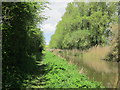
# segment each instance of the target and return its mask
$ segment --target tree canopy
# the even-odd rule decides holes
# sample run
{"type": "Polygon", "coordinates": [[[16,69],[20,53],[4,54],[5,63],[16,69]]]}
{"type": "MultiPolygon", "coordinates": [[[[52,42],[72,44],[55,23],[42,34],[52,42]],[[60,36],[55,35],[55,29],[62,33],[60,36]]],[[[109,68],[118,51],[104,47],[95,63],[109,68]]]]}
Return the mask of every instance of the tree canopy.
{"type": "Polygon", "coordinates": [[[37,70],[37,65],[36,61],[41,61],[42,57],[42,51],[44,48],[44,40],[41,29],[39,28],[37,28],[37,23],[42,24],[43,20],[47,19],[41,14],[42,12],[46,7],[46,2],[39,2],[41,3],[35,2],[3,2],[2,5],[2,33],[3,37],[2,44],[2,56],[3,56],[2,60],[3,78],[3,87],[9,88],[7,87],[9,87],[13,88],[18,87],[21,85],[23,79],[26,77],[25,74],[28,73],[32,74],[33,73],[37,70]]]}
{"type": "Polygon", "coordinates": [[[102,2],[91,2],[87,3],[83,2],[70,2],[67,7],[66,10],[65,14],[63,16],[61,22],[60,20],[57,26],[56,25],[56,30],[54,35],[52,37],[50,43],[50,47],[52,48],[69,49],[75,49],[73,48],[82,49],[87,49],[93,46],[98,45],[104,45],[108,44],[108,38],[111,34],[111,30],[110,25],[118,22],[117,19],[118,19],[117,14],[118,9],[117,8],[117,4],[119,3],[108,2],[110,3],[102,2]]]}

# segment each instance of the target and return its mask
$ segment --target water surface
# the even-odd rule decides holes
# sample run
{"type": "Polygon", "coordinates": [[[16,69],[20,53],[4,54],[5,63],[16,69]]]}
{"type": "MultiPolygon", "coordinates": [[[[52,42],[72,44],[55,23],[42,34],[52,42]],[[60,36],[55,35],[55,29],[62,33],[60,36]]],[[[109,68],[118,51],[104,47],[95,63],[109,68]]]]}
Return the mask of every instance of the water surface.
{"type": "MultiPolygon", "coordinates": [[[[85,74],[90,80],[94,80],[100,82],[107,88],[116,88],[116,86],[118,78],[118,64],[115,62],[113,62],[102,60],[97,59],[91,60],[91,56],[90,58],[89,55],[86,61],[86,56],[84,59],[84,55],[81,53],[80,52],[76,54],[75,52],[66,50],[61,50],[63,51],[56,51],[56,54],[66,59],[67,60],[69,64],[75,64],[79,70],[79,72],[85,74]]],[[[94,56],[94,55],[92,56],[98,58],[98,56],[94,56]]]]}

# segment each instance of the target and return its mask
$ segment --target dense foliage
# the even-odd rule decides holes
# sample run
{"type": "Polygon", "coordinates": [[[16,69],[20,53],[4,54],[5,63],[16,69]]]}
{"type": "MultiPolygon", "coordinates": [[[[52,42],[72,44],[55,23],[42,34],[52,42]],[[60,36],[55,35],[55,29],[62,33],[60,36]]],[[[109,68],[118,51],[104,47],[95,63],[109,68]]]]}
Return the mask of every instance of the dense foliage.
{"type": "Polygon", "coordinates": [[[23,79],[27,78],[26,74],[31,74],[38,70],[37,68],[38,68],[36,61],[41,61],[42,55],[42,51],[44,46],[43,35],[42,37],[42,32],[37,26],[38,22],[40,25],[45,18],[45,17],[42,16],[42,12],[46,6],[45,2],[36,3],[34,2],[3,2],[2,5],[2,33],[3,37],[2,50],[2,57],[3,55],[2,62],[2,66],[3,74],[2,72],[3,78],[3,88],[11,88],[20,87],[22,82],[23,82],[23,79]]]}
{"type": "Polygon", "coordinates": [[[46,67],[46,71],[49,72],[45,75],[46,85],[43,87],[48,88],[103,88],[103,86],[99,83],[95,81],[89,81],[87,77],[85,75],[81,74],[80,74],[75,65],[68,64],[67,61],[59,57],[54,55],[53,53],[46,51],[46,55],[44,60],[44,64],[45,64],[49,65],[46,67]]]}
{"type": "Polygon", "coordinates": [[[117,8],[117,4],[119,3],[112,3],[114,2],[109,3],[103,2],[91,2],[87,3],[83,2],[71,2],[73,3],[69,3],[66,9],[66,11],[61,21],[60,20],[58,24],[56,27],[56,31],[54,35],[52,37],[50,43],[50,47],[53,48],[70,49],[75,49],[73,48],[80,49],[87,49],[93,46],[98,45],[104,45],[109,43],[108,40],[108,38],[111,34],[111,30],[110,25],[117,22],[118,16],[117,18],[117,13],[116,13],[118,9],[117,8]]]}
{"type": "MultiPolygon", "coordinates": [[[[47,19],[43,15],[42,17],[42,12],[46,7],[46,2],[3,2],[2,5],[2,34],[3,38],[2,43],[2,74],[3,78],[2,87],[5,88],[21,88],[25,87],[30,88],[39,88],[43,87],[48,88],[99,88],[103,87],[100,83],[93,81],[89,81],[85,75],[80,74],[74,65],[70,65],[66,63],[68,62],[56,56],[50,52],[46,52],[45,61],[44,63],[40,63],[43,58],[42,50],[43,52],[44,48],[44,40],[41,29],[37,27],[37,23],[42,24],[43,20],[47,19]],[[42,74],[46,74],[45,76],[42,74]]],[[[50,47],[55,48],[60,48],[65,49],[63,48],[71,49],[75,48],[80,49],[78,48],[84,49],[89,48],[97,44],[106,44],[108,38],[107,38],[110,34],[109,25],[114,22],[116,21],[116,13],[115,15],[116,9],[116,3],[103,3],[99,2],[95,3],[81,3],[76,2],[72,3],[69,3],[67,9],[66,7],[66,12],[62,18],[62,20],[58,23],[56,32],[55,33],[52,37],[52,39],[50,43],[50,47]]]]}
{"type": "Polygon", "coordinates": [[[110,53],[106,56],[105,60],[110,61],[118,61],[116,62],[120,61],[118,57],[119,57],[118,54],[119,42],[118,31],[119,33],[118,29],[118,25],[114,25],[112,31],[112,39],[111,44],[112,48],[111,52],[108,52],[110,53]]]}

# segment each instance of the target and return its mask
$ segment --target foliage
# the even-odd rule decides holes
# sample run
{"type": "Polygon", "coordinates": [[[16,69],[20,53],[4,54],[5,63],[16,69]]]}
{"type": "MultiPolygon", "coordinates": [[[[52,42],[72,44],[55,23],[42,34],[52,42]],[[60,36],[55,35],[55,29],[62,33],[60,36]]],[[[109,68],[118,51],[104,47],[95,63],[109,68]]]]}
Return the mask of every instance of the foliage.
{"type": "Polygon", "coordinates": [[[48,65],[46,68],[46,71],[49,72],[45,75],[46,79],[46,85],[43,87],[48,88],[103,88],[103,86],[99,83],[95,81],[89,81],[87,77],[85,75],[79,74],[78,70],[77,70],[75,65],[71,65],[67,63],[67,61],[57,56],[56,56],[52,53],[48,51],[46,51],[46,55],[44,61],[44,63],[48,65]]]}
{"type": "Polygon", "coordinates": [[[66,9],[66,11],[61,20],[56,27],[56,31],[54,35],[52,37],[50,43],[50,47],[52,48],[69,49],[75,49],[73,48],[80,49],[87,49],[93,46],[98,45],[104,45],[108,44],[108,38],[111,34],[111,30],[110,25],[117,22],[117,4],[119,3],[115,3],[97,2],[91,2],[87,3],[83,2],[72,2],[70,3],[69,3],[66,9]]]}
{"type": "Polygon", "coordinates": [[[120,61],[118,57],[118,44],[119,46],[118,40],[120,39],[117,39],[115,43],[113,44],[115,44],[112,49],[111,52],[109,52],[107,56],[106,56],[104,60],[111,61],[119,62],[120,61]]]}
{"type": "Polygon", "coordinates": [[[119,28],[118,30],[118,25],[114,25],[110,26],[112,27],[112,37],[110,38],[111,40],[111,44],[112,48],[111,49],[111,53],[110,51],[104,60],[110,61],[114,61],[117,62],[115,61],[119,62],[120,60],[117,58],[119,57],[118,54],[118,49],[120,45],[119,44],[119,38],[118,34],[119,28]]]}
{"type": "Polygon", "coordinates": [[[3,57],[2,59],[3,67],[2,65],[3,72],[2,74],[4,79],[3,80],[3,88],[10,88],[21,87],[22,84],[24,79],[28,77],[26,76],[33,73],[39,69],[37,69],[38,67],[36,61],[38,61],[40,62],[42,58],[42,51],[44,47],[44,43],[43,39],[42,32],[37,26],[38,22],[40,25],[45,18],[45,17],[42,16],[42,12],[46,6],[45,2],[39,2],[41,3],[33,2],[3,2],[2,5],[2,32],[3,38],[2,53],[3,57]]]}
{"type": "Polygon", "coordinates": [[[88,47],[89,47],[89,40],[88,42],[89,37],[88,36],[90,35],[88,31],[89,30],[82,30],[78,31],[74,31],[72,34],[66,34],[65,38],[64,36],[63,46],[64,48],[71,49],[75,48],[80,49],[78,48],[84,49],[88,47]],[[77,43],[77,44],[76,45],[76,43],[77,43]],[[65,45],[66,45],[66,46],[65,47],[65,45]]]}

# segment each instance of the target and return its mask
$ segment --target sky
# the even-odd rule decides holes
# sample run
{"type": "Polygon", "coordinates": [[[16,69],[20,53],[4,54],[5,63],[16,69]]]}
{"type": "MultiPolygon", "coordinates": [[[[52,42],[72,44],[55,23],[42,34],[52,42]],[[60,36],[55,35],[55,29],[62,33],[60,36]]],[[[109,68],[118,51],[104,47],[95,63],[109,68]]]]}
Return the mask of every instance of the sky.
{"type": "Polygon", "coordinates": [[[64,9],[66,8],[68,3],[74,0],[47,0],[51,3],[47,6],[51,9],[45,9],[45,12],[43,14],[49,18],[43,22],[42,27],[43,34],[45,38],[46,45],[49,45],[49,43],[51,39],[51,37],[54,33],[55,32],[57,23],[61,20],[61,18],[64,14],[66,10],[64,9]]]}
{"type": "MultiPolygon", "coordinates": [[[[48,7],[51,9],[45,9],[45,12],[43,14],[49,18],[43,22],[42,27],[43,34],[45,38],[46,45],[48,45],[51,39],[51,37],[54,33],[55,32],[57,23],[61,20],[61,18],[64,14],[66,10],[64,9],[66,8],[68,3],[71,2],[73,2],[73,0],[46,0],[51,4],[48,4],[48,7]]],[[[88,2],[90,1],[88,0],[82,0],[88,2]]],[[[81,2],[83,1],[81,0],[80,0],[81,2]]]]}

